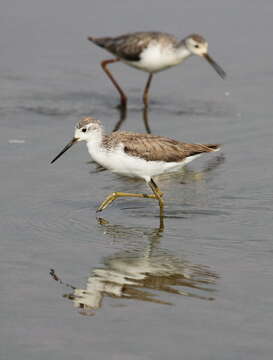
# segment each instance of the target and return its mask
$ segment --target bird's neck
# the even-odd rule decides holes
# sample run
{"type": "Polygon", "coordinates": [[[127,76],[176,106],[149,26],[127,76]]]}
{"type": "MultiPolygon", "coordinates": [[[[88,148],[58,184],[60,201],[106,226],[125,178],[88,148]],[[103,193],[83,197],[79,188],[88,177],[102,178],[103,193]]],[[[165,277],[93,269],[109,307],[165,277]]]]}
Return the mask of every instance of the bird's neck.
{"type": "Polygon", "coordinates": [[[93,131],[89,138],[87,142],[87,146],[90,152],[91,150],[95,151],[101,148],[102,148],[103,144],[103,138],[105,137],[103,129],[98,129],[94,131],[93,131]]]}
{"type": "Polygon", "coordinates": [[[183,60],[191,56],[192,55],[191,53],[186,46],[185,41],[184,39],[182,40],[177,44],[176,49],[177,56],[183,60]]]}

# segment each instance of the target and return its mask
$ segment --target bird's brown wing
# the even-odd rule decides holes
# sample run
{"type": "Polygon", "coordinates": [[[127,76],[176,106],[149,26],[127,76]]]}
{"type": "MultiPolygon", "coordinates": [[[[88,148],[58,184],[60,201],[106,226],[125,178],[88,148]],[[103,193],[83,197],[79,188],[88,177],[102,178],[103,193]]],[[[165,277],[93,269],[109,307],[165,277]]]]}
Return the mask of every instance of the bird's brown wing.
{"type": "Polygon", "coordinates": [[[138,32],[136,33],[125,34],[114,38],[110,37],[98,38],[88,37],[88,39],[97,45],[101,47],[106,49],[113,54],[122,59],[130,61],[139,61],[141,52],[148,46],[151,41],[156,40],[156,41],[172,43],[175,45],[178,42],[174,36],[165,33],[157,32],[138,32]]]}
{"type": "Polygon", "coordinates": [[[183,161],[187,157],[203,153],[215,151],[219,149],[220,145],[216,144],[190,144],[177,141],[169,138],[147,134],[137,134],[126,132],[116,132],[109,135],[107,142],[111,147],[122,143],[125,151],[128,155],[144,159],[148,161],[154,161],[177,162],[183,161]]]}

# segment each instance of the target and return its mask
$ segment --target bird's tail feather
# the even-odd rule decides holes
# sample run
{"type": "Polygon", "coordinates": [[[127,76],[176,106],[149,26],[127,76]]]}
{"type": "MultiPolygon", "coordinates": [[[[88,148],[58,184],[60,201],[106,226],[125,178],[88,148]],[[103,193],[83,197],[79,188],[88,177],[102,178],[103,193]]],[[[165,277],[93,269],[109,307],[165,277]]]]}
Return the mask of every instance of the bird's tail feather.
{"type": "Polygon", "coordinates": [[[215,152],[220,150],[221,149],[221,145],[219,144],[202,144],[207,151],[208,152],[215,152]]]}
{"type": "Polygon", "coordinates": [[[89,36],[88,39],[90,41],[103,48],[104,48],[111,38],[107,37],[103,38],[97,38],[89,36]]]}

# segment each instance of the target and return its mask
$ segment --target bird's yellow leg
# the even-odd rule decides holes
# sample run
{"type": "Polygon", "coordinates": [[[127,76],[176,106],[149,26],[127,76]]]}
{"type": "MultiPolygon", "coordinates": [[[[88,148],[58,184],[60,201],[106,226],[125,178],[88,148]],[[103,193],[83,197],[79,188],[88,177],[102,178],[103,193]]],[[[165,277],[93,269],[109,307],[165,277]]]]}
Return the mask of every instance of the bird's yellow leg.
{"type": "Polygon", "coordinates": [[[164,202],[162,198],[163,194],[160,190],[158,186],[156,184],[152,178],[149,183],[148,181],[148,184],[154,193],[155,196],[159,203],[160,209],[160,221],[163,222],[164,212],[164,202]]]}
{"type": "Polygon", "coordinates": [[[154,181],[152,178],[149,183],[148,183],[154,193],[156,192],[158,196],[159,195],[161,197],[163,197],[164,193],[160,190],[158,186],[154,181]]]}
{"type": "MultiPolygon", "coordinates": [[[[154,181],[152,178],[151,181],[150,181],[152,185],[156,191],[159,196],[162,197],[163,197],[164,193],[160,190],[158,186],[154,181]]],[[[153,193],[154,191],[152,187],[153,193]]],[[[151,188],[151,185],[150,186],[151,188]]]]}
{"type": "Polygon", "coordinates": [[[129,193],[118,192],[114,192],[108,196],[100,205],[97,210],[97,212],[101,211],[108,207],[113,201],[120,197],[133,197],[142,198],[157,199],[156,195],[141,194],[129,193]]]}

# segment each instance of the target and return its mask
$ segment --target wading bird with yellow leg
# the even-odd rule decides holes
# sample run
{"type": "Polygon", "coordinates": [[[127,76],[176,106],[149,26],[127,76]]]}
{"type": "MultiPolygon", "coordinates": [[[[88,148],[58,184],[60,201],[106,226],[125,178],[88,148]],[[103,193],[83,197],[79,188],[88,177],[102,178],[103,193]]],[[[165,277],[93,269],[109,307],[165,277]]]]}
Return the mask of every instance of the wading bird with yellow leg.
{"type": "Polygon", "coordinates": [[[118,198],[123,197],[130,197],[154,199],[158,201],[160,209],[160,217],[163,217],[164,206],[163,195],[153,178],[162,174],[178,171],[185,165],[197,157],[204,153],[219,151],[220,145],[216,144],[194,144],[186,143],[171,139],[166,137],[132,132],[117,131],[110,134],[105,133],[100,121],[88,116],[79,121],[75,128],[75,132],[74,137],[64,148],[50,163],[53,163],[76,142],[82,141],[86,141],[88,150],[93,160],[103,167],[113,172],[125,176],[143,179],[148,185],[152,191],[152,194],[140,194],[134,193],[114,192],[107,197],[98,207],[97,211],[102,211],[118,198]]]}

